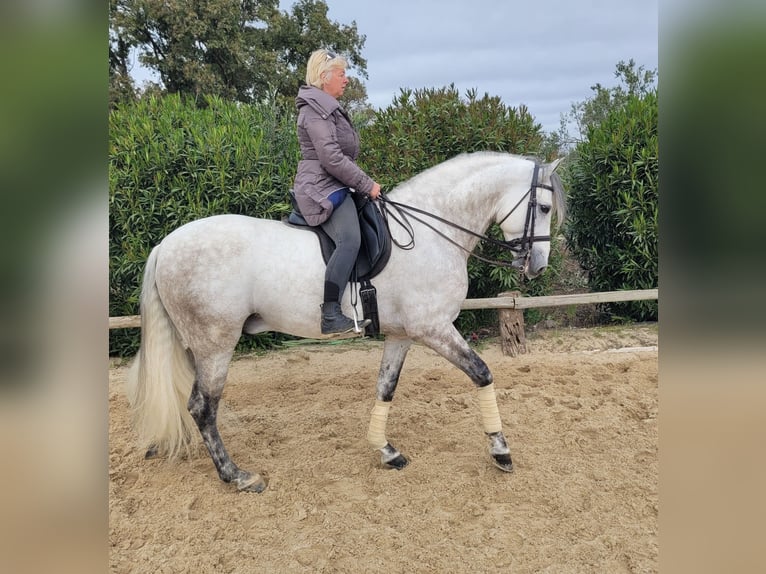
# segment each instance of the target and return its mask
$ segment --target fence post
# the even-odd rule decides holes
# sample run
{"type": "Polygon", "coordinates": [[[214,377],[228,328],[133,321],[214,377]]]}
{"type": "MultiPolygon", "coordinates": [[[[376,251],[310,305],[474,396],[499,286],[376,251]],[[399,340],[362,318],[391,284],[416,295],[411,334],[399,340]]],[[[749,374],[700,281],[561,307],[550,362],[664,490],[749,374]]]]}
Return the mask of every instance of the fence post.
{"type": "MultiPolygon", "coordinates": [[[[523,310],[508,308],[502,308],[498,310],[501,345],[503,354],[515,357],[519,354],[525,354],[527,351],[524,324],[523,310]]],[[[518,291],[500,293],[497,297],[511,297],[516,298],[522,294],[518,291]]]]}

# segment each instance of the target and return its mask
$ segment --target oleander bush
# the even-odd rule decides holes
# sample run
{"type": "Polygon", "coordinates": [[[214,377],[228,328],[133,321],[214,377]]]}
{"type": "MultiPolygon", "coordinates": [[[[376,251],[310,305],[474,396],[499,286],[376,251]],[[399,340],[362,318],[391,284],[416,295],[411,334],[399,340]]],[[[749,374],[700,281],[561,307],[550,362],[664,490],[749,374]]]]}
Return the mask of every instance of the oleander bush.
{"type": "MultiPolygon", "coordinates": [[[[280,218],[290,210],[288,191],[291,186],[299,154],[293,113],[272,103],[245,105],[211,97],[199,102],[184,100],[176,94],[162,97],[147,97],[111,110],[109,120],[109,258],[110,317],[138,314],[140,289],[144,265],[150,251],[168,233],[189,221],[216,214],[233,213],[268,218],[280,218]]],[[[138,348],[139,332],[135,329],[121,329],[110,332],[110,354],[131,355],[138,348]]]]}
{"type": "MultiPolygon", "coordinates": [[[[589,128],[586,140],[576,147],[568,170],[569,214],[566,235],[570,249],[587,275],[590,289],[594,292],[656,288],[658,284],[658,142],[657,131],[658,103],[656,90],[641,96],[633,96],[622,106],[611,111],[603,121],[589,128]]],[[[604,309],[613,319],[640,321],[657,320],[658,311],[657,300],[605,304],[604,309]]]]}

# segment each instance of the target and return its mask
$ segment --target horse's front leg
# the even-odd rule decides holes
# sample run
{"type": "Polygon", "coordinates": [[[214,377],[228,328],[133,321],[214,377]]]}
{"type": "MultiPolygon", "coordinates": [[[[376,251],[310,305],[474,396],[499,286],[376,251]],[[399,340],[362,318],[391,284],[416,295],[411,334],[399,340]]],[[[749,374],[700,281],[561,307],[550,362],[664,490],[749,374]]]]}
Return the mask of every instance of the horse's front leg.
{"type": "Polygon", "coordinates": [[[408,464],[408,460],[395,448],[387,441],[385,434],[388,414],[398,382],[403,364],[412,341],[408,339],[401,339],[387,338],[384,345],[384,350],[377,385],[376,403],[373,408],[367,437],[371,446],[381,452],[381,462],[388,467],[400,470],[408,464]]]}
{"type": "Polygon", "coordinates": [[[502,430],[502,425],[499,414],[492,375],[487,365],[470,347],[454,326],[450,325],[448,329],[419,338],[421,342],[431,348],[467,374],[477,388],[477,394],[483,429],[489,440],[490,446],[489,450],[495,465],[505,472],[513,472],[513,465],[509,449],[502,430]]]}

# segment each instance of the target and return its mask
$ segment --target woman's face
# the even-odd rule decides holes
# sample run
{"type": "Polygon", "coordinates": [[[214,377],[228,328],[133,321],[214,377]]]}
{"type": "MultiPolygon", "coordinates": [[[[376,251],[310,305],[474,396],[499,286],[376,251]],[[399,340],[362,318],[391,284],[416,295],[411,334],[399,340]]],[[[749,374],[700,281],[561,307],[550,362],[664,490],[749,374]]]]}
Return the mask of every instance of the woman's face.
{"type": "Polygon", "coordinates": [[[345,87],[349,81],[344,68],[332,68],[327,74],[327,78],[323,85],[323,91],[336,98],[337,98],[343,95],[345,87]]]}

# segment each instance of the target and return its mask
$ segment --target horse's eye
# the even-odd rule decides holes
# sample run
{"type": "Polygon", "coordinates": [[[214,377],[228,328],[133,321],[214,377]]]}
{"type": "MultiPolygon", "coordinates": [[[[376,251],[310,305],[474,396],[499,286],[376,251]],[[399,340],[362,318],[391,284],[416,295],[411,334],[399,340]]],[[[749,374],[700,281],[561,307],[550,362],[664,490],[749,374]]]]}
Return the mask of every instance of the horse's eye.
{"type": "Polygon", "coordinates": [[[540,205],[540,208],[543,214],[548,214],[551,208],[549,205],[540,205]]]}

